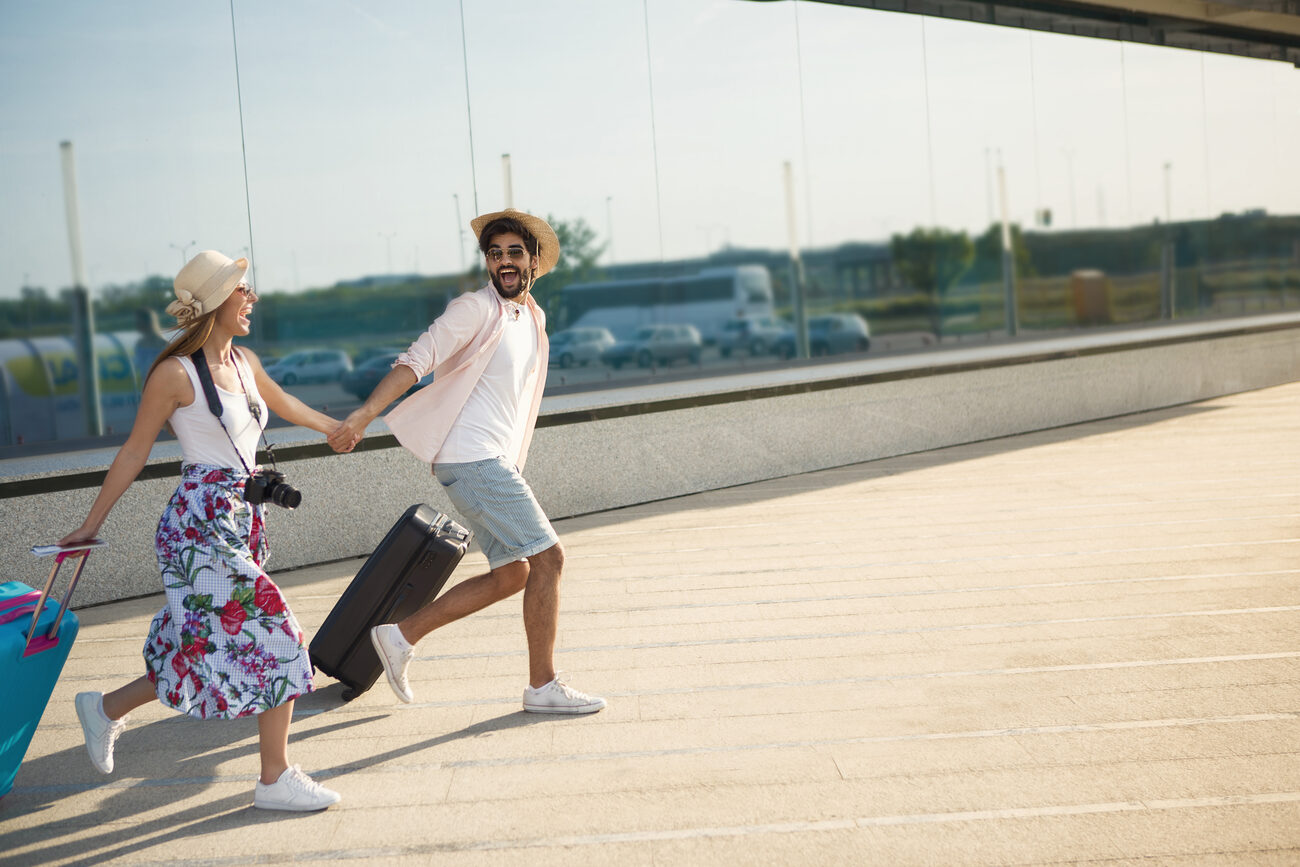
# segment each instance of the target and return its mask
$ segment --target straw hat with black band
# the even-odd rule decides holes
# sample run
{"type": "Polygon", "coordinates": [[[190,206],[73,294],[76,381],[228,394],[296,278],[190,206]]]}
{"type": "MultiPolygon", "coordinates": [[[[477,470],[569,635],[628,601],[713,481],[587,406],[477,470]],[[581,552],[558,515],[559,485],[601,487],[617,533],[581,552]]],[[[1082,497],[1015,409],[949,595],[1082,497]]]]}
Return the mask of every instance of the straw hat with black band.
{"type": "Polygon", "coordinates": [[[476,241],[481,240],[483,230],[496,219],[514,219],[524,226],[537,240],[539,245],[538,264],[533,278],[539,278],[554,269],[559,260],[560,248],[558,237],[550,225],[543,219],[512,208],[475,217],[470,224],[476,241]]]}
{"type": "Polygon", "coordinates": [[[174,281],[174,290],[177,300],[168,304],[166,312],[175,317],[180,325],[184,326],[221,306],[244,277],[248,268],[247,258],[231,259],[218,251],[206,250],[195,255],[178,273],[174,281]]]}

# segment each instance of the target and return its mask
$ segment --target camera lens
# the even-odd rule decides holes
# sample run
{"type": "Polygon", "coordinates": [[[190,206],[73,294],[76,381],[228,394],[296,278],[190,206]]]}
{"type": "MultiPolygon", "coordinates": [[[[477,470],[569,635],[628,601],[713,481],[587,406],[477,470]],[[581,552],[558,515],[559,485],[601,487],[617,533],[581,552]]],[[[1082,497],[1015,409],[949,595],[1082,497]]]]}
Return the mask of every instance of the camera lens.
{"type": "Polygon", "coordinates": [[[268,498],[275,504],[288,509],[294,509],[300,505],[302,498],[301,492],[286,483],[280,483],[273,486],[268,492],[268,498]]]}

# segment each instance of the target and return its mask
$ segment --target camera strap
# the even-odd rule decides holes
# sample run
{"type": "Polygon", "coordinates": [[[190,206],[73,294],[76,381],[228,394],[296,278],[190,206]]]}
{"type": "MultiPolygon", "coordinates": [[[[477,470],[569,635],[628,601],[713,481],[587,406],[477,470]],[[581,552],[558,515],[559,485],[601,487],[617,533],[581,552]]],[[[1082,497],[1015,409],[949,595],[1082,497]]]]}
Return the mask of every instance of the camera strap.
{"type": "MultiPolygon", "coordinates": [[[[218,393],[201,346],[190,357],[194,364],[210,411],[216,418],[246,472],[252,476],[253,471],[244,460],[222,418],[224,407],[218,393]]],[[[243,378],[238,361],[232,348],[232,361],[252,417],[260,424],[261,408],[253,399],[243,378]]],[[[269,456],[273,468],[277,468],[273,450],[265,436],[265,428],[260,428],[261,441],[269,456]]]]}

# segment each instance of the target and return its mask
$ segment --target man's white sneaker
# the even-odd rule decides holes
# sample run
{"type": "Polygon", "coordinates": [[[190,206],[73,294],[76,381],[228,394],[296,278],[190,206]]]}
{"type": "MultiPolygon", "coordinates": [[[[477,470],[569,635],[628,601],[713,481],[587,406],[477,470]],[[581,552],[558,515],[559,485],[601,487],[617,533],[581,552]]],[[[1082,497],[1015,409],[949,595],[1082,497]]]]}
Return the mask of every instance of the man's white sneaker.
{"type": "Polygon", "coordinates": [[[285,770],[274,784],[265,784],[258,780],[255,786],[254,806],[261,809],[303,812],[322,810],[338,802],[341,798],[340,794],[321,785],[302,772],[299,766],[295,765],[285,770]]]}
{"type": "Polygon", "coordinates": [[[114,768],[114,750],[115,742],[126,726],[127,717],[117,720],[110,720],[103,711],[102,702],[102,692],[83,692],[76,695],[74,701],[76,711],[83,730],[86,748],[92,762],[98,770],[105,774],[111,774],[114,768]]]}
{"type": "Polygon", "coordinates": [[[537,713],[574,714],[594,713],[604,708],[607,702],[602,698],[585,694],[563,683],[557,676],[554,680],[538,688],[526,687],[523,697],[523,706],[525,711],[537,713]]]}
{"type": "Polygon", "coordinates": [[[415,652],[414,647],[407,642],[396,624],[384,624],[372,628],[370,632],[371,640],[382,664],[389,684],[396,696],[404,703],[412,703],[414,697],[407,678],[407,670],[415,652]]]}

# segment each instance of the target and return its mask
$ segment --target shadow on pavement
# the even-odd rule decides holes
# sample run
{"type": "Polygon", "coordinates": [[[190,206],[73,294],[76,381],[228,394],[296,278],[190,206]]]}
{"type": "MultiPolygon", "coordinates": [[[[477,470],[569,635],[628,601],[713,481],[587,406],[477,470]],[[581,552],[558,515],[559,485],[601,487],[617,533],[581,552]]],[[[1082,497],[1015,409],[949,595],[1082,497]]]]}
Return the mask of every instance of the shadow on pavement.
{"type": "Polygon", "coordinates": [[[936,449],[898,454],[858,463],[809,471],[635,504],[614,509],[568,517],[555,521],[562,536],[566,524],[571,529],[590,529],[619,524],[627,520],[629,511],[648,507],[669,508],[683,512],[717,509],[716,495],[725,495],[731,503],[740,495],[743,502],[752,503],[788,495],[789,489],[778,484],[784,478],[800,478],[800,491],[831,490],[837,487],[959,463],[963,461],[1128,430],[1166,421],[1220,411],[1219,407],[1198,404],[1187,404],[982,440],[977,440],[936,449]]]}
{"type": "MultiPolygon", "coordinates": [[[[166,809],[176,801],[176,786],[211,788],[219,778],[218,767],[241,755],[256,754],[257,724],[255,718],[227,721],[201,721],[176,716],[126,730],[116,744],[117,774],[127,771],[137,779],[126,780],[97,774],[81,746],[34,758],[23,765],[24,782],[0,800],[0,821],[47,811],[68,793],[111,787],[115,789],[95,811],[41,823],[36,827],[0,834],[0,854],[39,842],[42,847],[23,853],[21,863],[44,863],[80,857],[69,864],[96,864],[171,840],[182,840],[231,828],[310,815],[256,810],[252,806],[254,779],[249,774],[244,792],[170,813],[166,809]],[[84,837],[87,828],[103,827],[99,833],[84,837]],[[138,820],[134,817],[160,812],[164,815],[138,820]],[[187,754],[178,760],[174,756],[179,749],[187,754]],[[80,835],[61,843],[66,835],[80,835]]],[[[366,724],[381,717],[368,716],[290,732],[290,760],[300,759],[302,741],[366,724]]],[[[320,773],[309,760],[303,764],[317,778],[338,774],[337,770],[320,773]]],[[[177,847],[177,860],[189,860],[183,847],[177,847]]],[[[192,787],[184,796],[193,797],[192,787]]]]}

